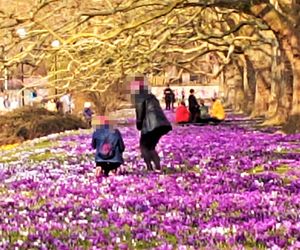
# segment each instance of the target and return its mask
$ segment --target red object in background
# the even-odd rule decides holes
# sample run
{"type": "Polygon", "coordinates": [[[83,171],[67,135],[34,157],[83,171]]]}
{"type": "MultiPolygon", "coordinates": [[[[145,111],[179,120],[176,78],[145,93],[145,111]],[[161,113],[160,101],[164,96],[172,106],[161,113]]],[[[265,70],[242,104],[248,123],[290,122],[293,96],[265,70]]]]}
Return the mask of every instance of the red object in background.
{"type": "Polygon", "coordinates": [[[180,105],[176,110],[176,123],[183,122],[188,122],[190,117],[190,113],[187,108],[186,106],[182,105],[180,105]]]}

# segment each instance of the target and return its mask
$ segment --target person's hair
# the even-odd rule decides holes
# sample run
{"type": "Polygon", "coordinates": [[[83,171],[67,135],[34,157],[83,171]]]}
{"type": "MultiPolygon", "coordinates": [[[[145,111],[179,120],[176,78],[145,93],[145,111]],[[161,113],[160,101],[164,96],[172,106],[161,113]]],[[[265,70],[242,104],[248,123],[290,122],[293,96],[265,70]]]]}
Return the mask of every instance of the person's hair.
{"type": "Polygon", "coordinates": [[[204,105],[205,103],[206,102],[202,99],[200,99],[200,104],[204,105]]]}
{"type": "Polygon", "coordinates": [[[195,90],[194,89],[190,89],[190,92],[191,94],[195,92],[195,90]]]}
{"type": "Polygon", "coordinates": [[[185,102],[183,101],[181,101],[180,104],[184,106],[186,106],[185,102]]]}
{"type": "Polygon", "coordinates": [[[214,97],[210,99],[214,102],[216,101],[216,98],[214,97]]]}

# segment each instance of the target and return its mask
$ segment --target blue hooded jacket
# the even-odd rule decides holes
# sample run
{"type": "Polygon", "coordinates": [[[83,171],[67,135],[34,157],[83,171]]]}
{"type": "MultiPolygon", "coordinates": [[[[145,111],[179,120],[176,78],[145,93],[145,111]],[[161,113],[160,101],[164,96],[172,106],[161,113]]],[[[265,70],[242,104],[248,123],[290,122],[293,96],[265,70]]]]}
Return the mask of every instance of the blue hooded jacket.
{"type": "Polygon", "coordinates": [[[98,162],[103,162],[118,163],[123,164],[124,162],[122,154],[125,150],[125,146],[120,131],[117,129],[112,129],[108,127],[110,126],[104,125],[94,131],[92,139],[92,147],[97,150],[96,151],[95,156],[95,161],[98,162]],[[113,157],[109,159],[103,159],[99,153],[98,154],[99,150],[105,141],[107,137],[112,146],[115,151],[115,153],[113,157]]]}

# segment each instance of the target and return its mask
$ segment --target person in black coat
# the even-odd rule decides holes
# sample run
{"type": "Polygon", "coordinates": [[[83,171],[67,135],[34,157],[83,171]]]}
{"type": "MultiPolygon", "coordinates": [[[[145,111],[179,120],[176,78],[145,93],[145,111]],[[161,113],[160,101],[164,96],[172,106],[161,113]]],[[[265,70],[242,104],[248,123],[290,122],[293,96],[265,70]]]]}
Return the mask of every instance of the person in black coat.
{"type": "Polygon", "coordinates": [[[141,154],[147,166],[147,170],[153,170],[152,163],[153,162],[157,170],[161,170],[160,162],[160,158],[155,148],[161,137],[171,131],[172,127],[170,123],[166,117],[161,107],[157,98],[152,94],[148,92],[147,87],[143,85],[145,83],[140,81],[139,92],[135,96],[136,123],[136,127],[140,132],[141,130],[140,145],[141,154]]]}
{"type": "Polygon", "coordinates": [[[166,89],[164,91],[164,95],[166,106],[166,110],[170,110],[171,108],[171,102],[172,104],[174,94],[171,88],[170,89],[170,85],[168,84],[166,89]]]}
{"type": "Polygon", "coordinates": [[[200,107],[195,96],[194,95],[194,91],[195,93],[194,89],[191,89],[190,91],[190,95],[188,99],[190,115],[190,121],[192,122],[196,122],[199,116],[199,107],[200,107]]]}

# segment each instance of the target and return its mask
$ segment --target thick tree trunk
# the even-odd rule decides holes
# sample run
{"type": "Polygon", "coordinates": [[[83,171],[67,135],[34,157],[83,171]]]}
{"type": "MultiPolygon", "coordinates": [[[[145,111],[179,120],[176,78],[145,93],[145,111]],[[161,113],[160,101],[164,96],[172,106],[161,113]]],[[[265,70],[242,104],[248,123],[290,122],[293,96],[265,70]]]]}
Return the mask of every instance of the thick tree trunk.
{"type": "Polygon", "coordinates": [[[235,96],[234,89],[234,70],[232,65],[227,65],[224,69],[224,83],[223,87],[224,91],[224,96],[225,102],[224,106],[227,108],[233,108],[234,106],[234,94],[235,96]]]}
{"type": "Polygon", "coordinates": [[[256,88],[255,95],[254,106],[253,110],[251,114],[251,117],[265,116],[268,110],[269,106],[269,100],[270,92],[266,80],[265,72],[261,71],[259,70],[260,69],[256,70],[256,88]]]}
{"type": "Polygon", "coordinates": [[[268,4],[259,4],[251,7],[250,10],[253,15],[265,21],[269,26],[277,35],[280,44],[286,54],[289,61],[291,65],[293,73],[293,90],[292,109],[289,118],[285,127],[288,132],[300,132],[300,34],[299,25],[295,28],[293,23],[288,20],[268,4]]]}
{"type": "Polygon", "coordinates": [[[300,131],[300,60],[299,56],[297,56],[293,55],[292,65],[293,71],[293,78],[294,76],[293,83],[293,90],[292,109],[289,118],[283,129],[287,132],[290,133],[299,133],[300,131]]]}
{"type": "Polygon", "coordinates": [[[222,100],[223,99],[227,98],[225,96],[225,87],[226,89],[225,85],[225,81],[224,70],[220,73],[219,80],[219,85],[220,89],[219,87],[219,92],[221,96],[222,100]]]}
{"type": "Polygon", "coordinates": [[[282,47],[279,47],[278,61],[274,66],[272,71],[274,80],[271,89],[271,98],[272,96],[271,103],[272,107],[269,110],[269,119],[263,125],[281,125],[287,122],[291,110],[292,104],[293,86],[293,73],[290,62],[287,57],[285,51],[282,47]]]}
{"type": "Polygon", "coordinates": [[[243,63],[243,80],[244,98],[244,103],[243,110],[246,114],[250,114],[253,109],[255,97],[256,80],[252,63],[247,56],[243,55],[242,54],[241,59],[243,63]]]}
{"type": "Polygon", "coordinates": [[[276,114],[278,110],[279,106],[280,94],[280,83],[281,79],[280,75],[279,60],[278,52],[279,48],[277,40],[273,45],[272,50],[272,56],[271,75],[271,79],[270,102],[269,109],[267,113],[266,117],[268,120],[266,122],[270,121],[276,114]]]}
{"type": "Polygon", "coordinates": [[[299,37],[294,34],[288,33],[292,35],[289,37],[285,36],[280,39],[281,44],[283,49],[286,54],[288,59],[291,64],[293,80],[292,95],[292,108],[287,121],[284,127],[284,130],[289,133],[300,132],[300,48],[299,37]]]}
{"type": "MultiPolygon", "coordinates": [[[[299,55],[294,55],[292,66],[293,68],[293,74],[294,78],[293,83],[293,98],[291,115],[300,115],[300,59],[299,55]]],[[[299,49],[300,51],[300,48],[299,49]]]]}
{"type": "Polygon", "coordinates": [[[234,63],[236,70],[235,78],[234,91],[234,111],[237,113],[242,113],[243,111],[244,103],[245,99],[245,95],[243,87],[243,67],[238,64],[242,63],[238,60],[235,60],[234,63]]]}
{"type": "MultiPolygon", "coordinates": [[[[209,3],[206,1],[195,1],[187,2],[186,6],[202,6],[209,7],[217,6],[231,9],[236,7],[238,10],[243,11],[263,20],[277,36],[279,42],[284,49],[293,71],[293,90],[292,107],[289,118],[287,123],[287,127],[292,126],[294,132],[300,131],[300,22],[299,13],[300,5],[299,1],[279,1],[281,11],[286,12],[283,14],[279,13],[277,6],[272,5],[272,2],[268,1],[251,0],[235,1],[216,0],[209,3]]],[[[260,86],[256,86],[258,90],[260,86]]]]}

